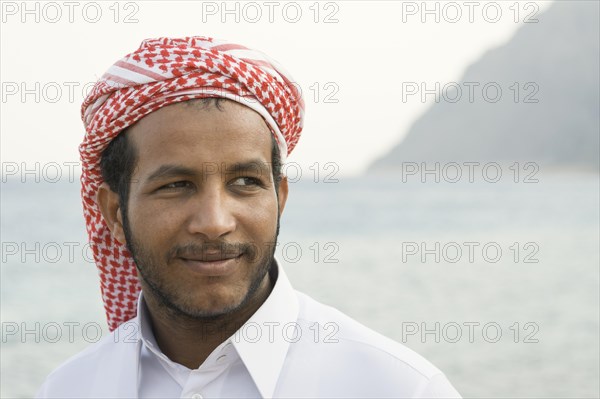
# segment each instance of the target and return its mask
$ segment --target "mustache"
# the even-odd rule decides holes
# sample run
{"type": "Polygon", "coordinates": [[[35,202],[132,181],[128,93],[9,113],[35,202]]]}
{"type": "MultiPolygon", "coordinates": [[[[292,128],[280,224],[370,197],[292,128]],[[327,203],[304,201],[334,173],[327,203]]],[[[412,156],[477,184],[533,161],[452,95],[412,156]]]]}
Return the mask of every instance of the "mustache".
{"type": "Polygon", "coordinates": [[[230,243],[221,241],[219,242],[192,243],[175,246],[169,250],[166,256],[167,260],[170,260],[174,258],[203,259],[216,256],[229,257],[236,257],[244,255],[248,256],[250,259],[254,259],[256,256],[258,248],[254,244],[246,243],[230,243]]]}

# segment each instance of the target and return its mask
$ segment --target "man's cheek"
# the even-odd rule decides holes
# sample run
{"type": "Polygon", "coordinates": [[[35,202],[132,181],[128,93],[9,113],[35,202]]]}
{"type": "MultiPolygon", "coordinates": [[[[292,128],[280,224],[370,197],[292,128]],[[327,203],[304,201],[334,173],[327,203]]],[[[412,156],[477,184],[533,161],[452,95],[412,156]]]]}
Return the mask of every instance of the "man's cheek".
{"type": "Polygon", "coordinates": [[[158,227],[156,226],[161,226],[164,228],[168,227],[168,221],[172,221],[176,220],[176,214],[169,209],[167,209],[163,206],[158,206],[151,204],[139,205],[132,213],[132,218],[136,220],[138,226],[144,229],[153,229],[158,227]]]}

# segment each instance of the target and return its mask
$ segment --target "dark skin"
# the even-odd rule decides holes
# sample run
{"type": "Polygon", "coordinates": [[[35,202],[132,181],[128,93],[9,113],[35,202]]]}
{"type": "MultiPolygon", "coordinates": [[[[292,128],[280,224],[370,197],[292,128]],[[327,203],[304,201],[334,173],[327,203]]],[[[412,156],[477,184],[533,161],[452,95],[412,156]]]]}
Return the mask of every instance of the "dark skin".
{"type": "Polygon", "coordinates": [[[137,163],[133,173],[126,221],[121,212],[118,195],[105,184],[99,188],[97,199],[104,219],[116,239],[128,244],[133,253],[156,340],[162,350],[170,359],[191,369],[197,369],[215,348],[242,326],[256,311],[271,293],[272,285],[268,273],[276,240],[278,223],[286,202],[288,191],[287,180],[283,176],[277,193],[270,166],[272,145],[271,133],[261,116],[249,108],[231,101],[224,101],[221,111],[214,106],[200,109],[180,104],[166,106],[148,115],[129,128],[127,133],[137,152],[137,163]]]}

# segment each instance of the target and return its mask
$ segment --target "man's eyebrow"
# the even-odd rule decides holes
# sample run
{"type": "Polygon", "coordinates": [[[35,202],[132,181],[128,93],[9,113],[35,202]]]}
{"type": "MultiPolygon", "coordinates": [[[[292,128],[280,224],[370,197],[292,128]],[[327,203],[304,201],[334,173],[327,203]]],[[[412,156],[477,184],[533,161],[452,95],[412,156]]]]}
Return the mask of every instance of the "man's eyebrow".
{"type": "MultiPolygon", "coordinates": [[[[217,168],[220,166],[224,168],[224,173],[255,172],[260,173],[271,168],[269,164],[259,159],[254,159],[246,161],[227,164],[224,163],[220,165],[216,163],[207,164],[204,171],[210,173],[215,173],[217,168]]],[[[146,180],[148,182],[153,182],[158,180],[178,176],[195,177],[199,174],[195,169],[175,164],[166,164],[161,166],[150,175],[146,180]]]]}
{"type": "Polygon", "coordinates": [[[179,165],[173,164],[167,164],[161,166],[149,176],[146,180],[147,182],[151,182],[165,178],[177,176],[181,176],[192,177],[197,175],[197,172],[193,169],[179,165]]]}
{"type": "Polygon", "coordinates": [[[265,170],[270,170],[270,164],[259,159],[253,159],[246,161],[242,162],[238,162],[226,165],[225,172],[230,173],[246,172],[250,172],[254,171],[259,173],[265,170]]]}

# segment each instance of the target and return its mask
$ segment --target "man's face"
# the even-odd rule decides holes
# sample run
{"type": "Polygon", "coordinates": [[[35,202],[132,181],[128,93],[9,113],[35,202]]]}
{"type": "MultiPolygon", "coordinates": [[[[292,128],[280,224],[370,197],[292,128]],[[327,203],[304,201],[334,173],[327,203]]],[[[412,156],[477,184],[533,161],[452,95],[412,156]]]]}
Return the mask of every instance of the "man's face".
{"type": "Polygon", "coordinates": [[[274,185],[271,167],[272,144],[270,131],[261,116],[249,108],[231,101],[224,101],[220,110],[213,105],[201,108],[184,104],[166,106],[142,119],[128,130],[130,143],[136,148],[137,160],[132,179],[127,214],[123,222],[127,243],[132,252],[140,273],[145,290],[174,311],[195,318],[214,317],[232,312],[242,307],[268,282],[268,271],[272,262],[280,214],[287,195],[287,184],[281,184],[279,200],[274,185]]]}

